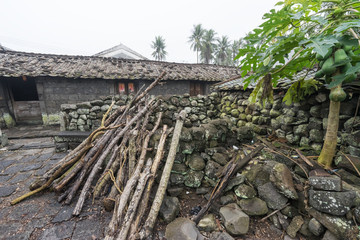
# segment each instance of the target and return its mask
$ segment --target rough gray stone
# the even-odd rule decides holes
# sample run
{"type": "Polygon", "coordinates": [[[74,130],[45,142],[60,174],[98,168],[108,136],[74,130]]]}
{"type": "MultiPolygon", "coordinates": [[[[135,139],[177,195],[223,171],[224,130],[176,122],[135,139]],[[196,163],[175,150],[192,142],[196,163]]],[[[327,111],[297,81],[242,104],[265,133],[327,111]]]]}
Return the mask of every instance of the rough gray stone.
{"type": "Polygon", "coordinates": [[[244,199],[250,199],[255,197],[256,195],[256,190],[251,187],[245,184],[241,184],[235,188],[234,191],[237,196],[244,199]]]}
{"type": "Polygon", "coordinates": [[[225,187],[225,191],[229,191],[230,190],[235,186],[239,185],[245,181],[245,177],[246,176],[238,174],[240,175],[237,175],[230,180],[226,188],[225,187]]]}
{"type": "Polygon", "coordinates": [[[281,163],[278,163],[274,165],[270,175],[270,179],[273,184],[278,188],[280,192],[286,196],[287,198],[294,199],[294,200],[298,199],[298,196],[296,191],[294,185],[291,172],[286,165],[281,163]]]}
{"type": "Polygon", "coordinates": [[[247,214],[251,216],[258,216],[267,214],[268,210],[268,208],[266,202],[260,199],[255,197],[256,198],[248,199],[241,199],[238,203],[241,209],[247,214]]]}
{"type": "Polygon", "coordinates": [[[221,165],[214,161],[211,161],[211,160],[207,162],[205,169],[205,175],[210,178],[212,179],[216,179],[217,178],[216,175],[219,171],[221,169],[221,165]]]}
{"type": "Polygon", "coordinates": [[[233,194],[233,193],[229,194],[228,194],[220,197],[220,201],[221,205],[226,205],[230,203],[234,203],[236,199],[234,195],[233,194]]]}
{"type": "Polygon", "coordinates": [[[333,233],[337,238],[342,239],[356,239],[356,235],[357,229],[353,224],[352,221],[346,220],[346,219],[342,217],[338,217],[316,211],[315,209],[310,208],[308,212],[313,217],[317,219],[322,225],[333,233]]]}
{"type": "Polygon", "coordinates": [[[227,231],[228,232],[232,235],[238,235],[245,234],[248,232],[249,226],[249,216],[240,210],[239,206],[235,203],[231,203],[223,207],[221,207],[219,212],[223,221],[225,227],[227,231]]]}
{"type": "Polygon", "coordinates": [[[193,155],[189,156],[188,165],[192,170],[197,170],[195,171],[203,170],[205,167],[205,162],[204,160],[200,155],[196,154],[191,154],[193,155]]]}
{"type": "Polygon", "coordinates": [[[360,116],[356,116],[358,117],[353,117],[347,120],[344,124],[344,128],[347,132],[351,132],[354,128],[356,130],[360,129],[360,116]]]}
{"type": "Polygon", "coordinates": [[[196,171],[190,170],[186,176],[185,177],[184,182],[185,186],[193,188],[195,188],[199,187],[204,176],[204,173],[201,171],[196,171]]]}
{"type": "Polygon", "coordinates": [[[313,129],[322,130],[322,120],[318,118],[312,117],[309,120],[308,129],[313,129]]]}
{"type": "Polygon", "coordinates": [[[323,131],[316,129],[311,129],[309,132],[309,139],[313,142],[318,143],[322,143],[323,141],[324,135],[323,131]]]}
{"type": "Polygon", "coordinates": [[[339,240],[339,238],[337,237],[332,233],[328,230],[327,230],[324,235],[322,239],[323,240],[339,240]]]}
{"type": "Polygon", "coordinates": [[[87,109],[79,108],[81,109],[77,109],[77,113],[80,115],[84,115],[82,114],[88,115],[90,111],[91,110],[87,109]]]}
{"type": "Polygon", "coordinates": [[[297,233],[301,228],[301,227],[304,222],[303,218],[299,215],[293,218],[290,224],[286,230],[287,234],[292,238],[295,238],[297,233]]]}
{"type": "Polygon", "coordinates": [[[259,187],[258,188],[258,193],[260,197],[261,198],[266,202],[269,208],[274,209],[280,209],[287,203],[288,199],[278,192],[271,182],[269,182],[259,187]]]}
{"type": "Polygon", "coordinates": [[[171,240],[203,240],[204,238],[200,233],[196,226],[194,222],[186,218],[178,218],[174,220],[174,221],[167,225],[165,235],[166,239],[171,240]]]}
{"type": "Polygon", "coordinates": [[[309,202],[311,206],[321,212],[339,216],[345,215],[350,209],[354,205],[354,201],[356,196],[356,193],[352,191],[344,192],[335,192],[323,191],[309,190],[309,202]]]}
{"type": "Polygon", "coordinates": [[[172,173],[170,176],[170,181],[172,185],[179,185],[184,183],[185,179],[185,177],[181,174],[172,173]]]}
{"type": "Polygon", "coordinates": [[[310,232],[316,236],[320,236],[322,233],[323,235],[323,233],[325,229],[321,223],[314,218],[313,218],[309,221],[308,225],[308,229],[309,227],[310,232]]]}
{"type": "Polygon", "coordinates": [[[228,234],[229,233],[223,232],[215,232],[211,233],[211,234],[209,238],[209,240],[233,240],[235,239],[228,234]]]}
{"type": "Polygon", "coordinates": [[[316,106],[312,106],[310,109],[310,113],[313,117],[320,118],[321,116],[321,105],[314,105],[316,106]]]}
{"type": "Polygon", "coordinates": [[[295,126],[294,129],[294,134],[299,136],[303,136],[307,137],[309,133],[308,130],[308,124],[300,124],[302,125],[295,126]]]}
{"type": "Polygon", "coordinates": [[[326,176],[309,176],[309,184],[316,189],[330,191],[342,191],[342,182],[340,178],[338,176],[334,175],[330,175],[326,176]]]}
{"type": "Polygon", "coordinates": [[[214,153],[214,156],[213,154],[212,159],[221,165],[223,165],[227,164],[227,163],[229,160],[229,158],[227,154],[219,153],[214,153]]]}
{"type": "Polygon", "coordinates": [[[199,230],[207,232],[211,232],[215,230],[217,226],[216,223],[215,215],[213,214],[207,214],[200,220],[197,226],[198,226],[199,230]]]}
{"type": "Polygon", "coordinates": [[[177,197],[166,197],[168,196],[164,197],[162,204],[160,208],[159,215],[166,223],[169,223],[174,220],[179,213],[180,209],[180,203],[177,197]]]}

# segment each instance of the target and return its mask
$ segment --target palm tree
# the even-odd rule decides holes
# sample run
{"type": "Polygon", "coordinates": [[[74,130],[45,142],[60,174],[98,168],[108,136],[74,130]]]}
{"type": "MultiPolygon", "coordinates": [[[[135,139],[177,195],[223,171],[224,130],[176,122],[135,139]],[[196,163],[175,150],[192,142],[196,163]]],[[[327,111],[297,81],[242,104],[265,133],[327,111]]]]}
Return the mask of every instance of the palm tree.
{"type": "Polygon", "coordinates": [[[231,62],[229,58],[230,54],[231,56],[230,44],[227,36],[222,36],[221,39],[217,39],[217,43],[218,43],[215,50],[216,58],[216,63],[222,65],[229,65],[231,62]]]}
{"type": "Polygon", "coordinates": [[[214,57],[213,56],[213,55],[216,45],[215,43],[216,39],[216,32],[212,29],[208,30],[205,30],[205,32],[203,38],[201,42],[201,59],[203,63],[210,64],[214,57]]]}
{"type": "Polygon", "coordinates": [[[234,40],[231,46],[231,55],[229,56],[231,59],[232,66],[233,65],[238,66],[239,64],[239,59],[235,60],[234,59],[238,54],[239,53],[239,49],[243,47],[244,43],[244,41],[241,37],[239,40],[234,40]]]}
{"type": "Polygon", "coordinates": [[[201,49],[201,40],[204,34],[205,30],[206,29],[203,29],[201,24],[200,24],[192,26],[194,27],[192,33],[193,34],[189,37],[189,41],[187,42],[191,43],[191,47],[190,48],[194,51],[196,51],[197,57],[197,64],[198,62],[199,52],[201,49]]]}
{"type": "Polygon", "coordinates": [[[165,60],[167,53],[165,50],[166,45],[165,44],[165,40],[161,37],[163,36],[156,36],[155,39],[155,41],[153,41],[151,46],[154,50],[154,53],[153,51],[152,56],[156,59],[154,60],[160,61],[165,60]]]}

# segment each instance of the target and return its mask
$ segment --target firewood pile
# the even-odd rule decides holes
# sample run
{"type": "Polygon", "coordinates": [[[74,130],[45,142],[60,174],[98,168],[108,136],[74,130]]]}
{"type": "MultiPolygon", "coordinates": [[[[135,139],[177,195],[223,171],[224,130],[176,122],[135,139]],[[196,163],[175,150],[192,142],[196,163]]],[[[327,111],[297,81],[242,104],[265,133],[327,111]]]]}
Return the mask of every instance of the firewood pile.
{"type": "Polygon", "coordinates": [[[164,77],[165,71],[146,89],[141,91],[125,106],[119,107],[110,114],[113,103],[103,117],[101,126],[90,134],[91,135],[77,147],[69,153],[41,177],[31,184],[29,192],[11,202],[13,205],[33,195],[46,189],[50,189],[59,193],[58,201],[69,205],[79,194],[73,213],[74,217],[80,214],[86,199],[101,198],[106,210],[113,211],[113,216],[106,231],[106,239],[151,239],[152,232],[168,183],[171,169],[173,165],[183,123],[186,116],[185,110],[178,114],[175,127],[168,129],[168,125],[163,125],[160,139],[157,144],[157,149],[149,149],[150,138],[160,126],[162,112],[156,113],[156,121],[151,130],[147,130],[149,119],[159,105],[161,100],[151,99],[147,93],[164,77]],[[160,162],[163,158],[166,139],[173,130],[172,138],[163,172],[157,173],[160,162]],[[158,173],[162,176],[154,200],[150,203],[150,194],[154,189],[154,178],[158,173]],[[153,159],[146,157],[151,150],[157,153],[153,159]]]}

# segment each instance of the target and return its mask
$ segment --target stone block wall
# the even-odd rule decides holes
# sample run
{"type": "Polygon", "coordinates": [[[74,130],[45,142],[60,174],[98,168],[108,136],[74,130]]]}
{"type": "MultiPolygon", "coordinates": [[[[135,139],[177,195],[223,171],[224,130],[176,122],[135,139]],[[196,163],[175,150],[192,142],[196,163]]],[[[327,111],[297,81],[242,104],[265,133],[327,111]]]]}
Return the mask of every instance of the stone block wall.
{"type": "MultiPolygon", "coordinates": [[[[278,93],[274,95],[274,104],[267,103],[264,107],[260,104],[249,103],[248,99],[250,92],[239,92],[233,93],[222,93],[220,105],[218,107],[220,110],[220,118],[229,118],[233,125],[238,127],[245,126],[249,126],[258,134],[273,134],[279,138],[285,139],[290,144],[306,148],[311,148],[316,151],[321,151],[323,140],[327,126],[327,119],[329,108],[328,92],[324,91],[319,92],[310,96],[305,100],[299,103],[295,103],[288,105],[282,102],[283,93],[278,93]]],[[[360,156],[360,145],[357,143],[360,142],[360,113],[355,119],[354,116],[359,95],[354,94],[351,99],[347,98],[344,102],[341,103],[339,128],[338,137],[338,143],[345,147],[347,152],[353,155],[360,156]]]]}
{"type": "MultiPolygon", "coordinates": [[[[256,133],[262,135],[273,135],[286,140],[290,144],[319,151],[321,149],[323,140],[327,125],[327,117],[329,109],[329,101],[327,92],[319,92],[309,97],[305,100],[299,103],[294,103],[289,106],[282,102],[282,93],[275,94],[273,104],[268,103],[264,106],[258,103],[256,104],[248,102],[250,91],[240,91],[230,93],[224,92],[220,93],[214,92],[210,95],[193,97],[186,94],[179,96],[156,96],[162,100],[161,106],[155,111],[161,111],[164,113],[162,123],[172,126],[175,121],[175,113],[180,112],[184,108],[188,114],[184,127],[197,127],[210,121],[219,118],[228,120],[231,127],[241,127],[245,126],[249,127],[256,133]]],[[[129,98],[128,96],[115,95],[92,101],[73,104],[64,104],[61,106],[62,112],[62,130],[73,130],[88,131],[96,129],[100,124],[103,115],[109,107],[113,98],[116,102],[113,110],[122,105],[126,104],[129,98]]],[[[351,99],[347,99],[341,104],[340,117],[340,123],[338,137],[338,143],[345,147],[345,152],[358,156],[360,155],[360,115],[354,118],[357,102],[359,96],[354,94],[351,99]]]]}
{"type": "MultiPolygon", "coordinates": [[[[218,115],[218,111],[215,107],[220,103],[220,99],[216,93],[209,96],[204,96],[190,97],[188,93],[181,96],[158,96],[162,101],[161,106],[155,111],[161,111],[164,113],[162,123],[172,126],[175,120],[175,113],[179,112],[184,108],[187,112],[188,116],[184,124],[187,127],[198,126],[202,123],[205,123],[214,118],[218,115]]],[[[61,107],[62,112],[61,129],[63,130],[76,131],[88,131],[93,130],[100,126],[102,117],[110,106],[112,101],[114,100],[115,104],[112,109],[113,111],[119,107],[125,105],[129,101],[130,97],[125,95],[115,95],[106,97],[93,101],[74,104],[62,104],[61,107]]],[[[153,121],[154,119],[149,120],[153,121]]]]}

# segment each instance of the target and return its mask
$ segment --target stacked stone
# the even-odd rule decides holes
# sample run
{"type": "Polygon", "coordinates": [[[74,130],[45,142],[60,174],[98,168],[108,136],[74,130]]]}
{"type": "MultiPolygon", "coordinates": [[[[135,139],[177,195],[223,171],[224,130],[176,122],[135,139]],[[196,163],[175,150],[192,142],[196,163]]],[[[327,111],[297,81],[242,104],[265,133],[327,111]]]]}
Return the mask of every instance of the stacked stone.
{"type": "Polygon", "coordinates": [[[342,143],[347,146],[346,151],[347,152],[351,155],[356,156],[360,156],[360,116],[356,116],[349,119],[344,123],[344,130],[342,134],[341,135],[342,143]]]}
{"type": "MultiPolygon", "coordinates": [[[[221,118],[229,118],[234,126],[238,127],[245,126],[251,127],[257,134],[264,134],[271,133],[267,126],[271,126],[271,130],[275,131],[277,137],[285,139],[291,144],[303,147],[310,147],[317,151],[321,151],[324,136],[327,126],[327,120],[329,108],[328,92],[320,92],[299,103],[295,103],[288,105],[282,102],[282,96],[275,93],[273,105],[268,103],[263,106],[259,103],[256,104],[248,102],[249,92],[235,92],[237,93],[224,94],[222,98],[219,106],[221,118]]],[[[352,124],[352,119],[357,103],[357,98],[355,97],[346,101],[341,104],[339,131],[345,130],[345,133],[339,136],[338,142],[348,144],[347,152],[353,155],[360,155],[360,127],[359,120],[355,120],[355,124],[352,124]]]]}
{"type": "Polygon", "coordinates": [[[77,131],[91,131],[99,127],[103,116],[109,108],[114,98],[115,102],[116,101],[114,106],[112,107],[112,111],[115,111],[118,107],[126,104],[129,98],[128,96],[124,95],[117,95],[115,96],[108,96],[103,98],[99,100],[94,100],[90,102],[85,102],[74,104],[62,104],[61,109],[63,117],[62,130],[77,131]]]}
{"type": "Polygon", "coordinates": [[[215,118],[218,114],[216,107],[220,99],[217,95],[217,92],[208,96],[204,96],[200,95],[195,97],[193,97],[188,94],[181,96],[173,96],[169,98],[165,98],[161,106],[161,110],[165,113],[162,122],[170,126],[175,122],[175,114],[179,112],[180,110],[185,109],[188,115],[184,123],[185,127],[199,126],[200,124],[208,122],[211,119],[215,118]]]}
{"type": "Polygon", "coordinates": [[[175,191],[176,189],[180,191],[185,187],[197,188],[202,187],[206,188],[215,185],[217,179],[216,175],[217,171],[229,161],[229,157],[225,148],[224,148],[226,140],[230,139],[231,132],[228,129],[228,122],[225,120],[213,120],[206,124],[203,124],[197,127],[188,128],[184,127],[181,134],[179,148],[179,153],[177,154],[170,178],[171,188],[175,191]]]}

